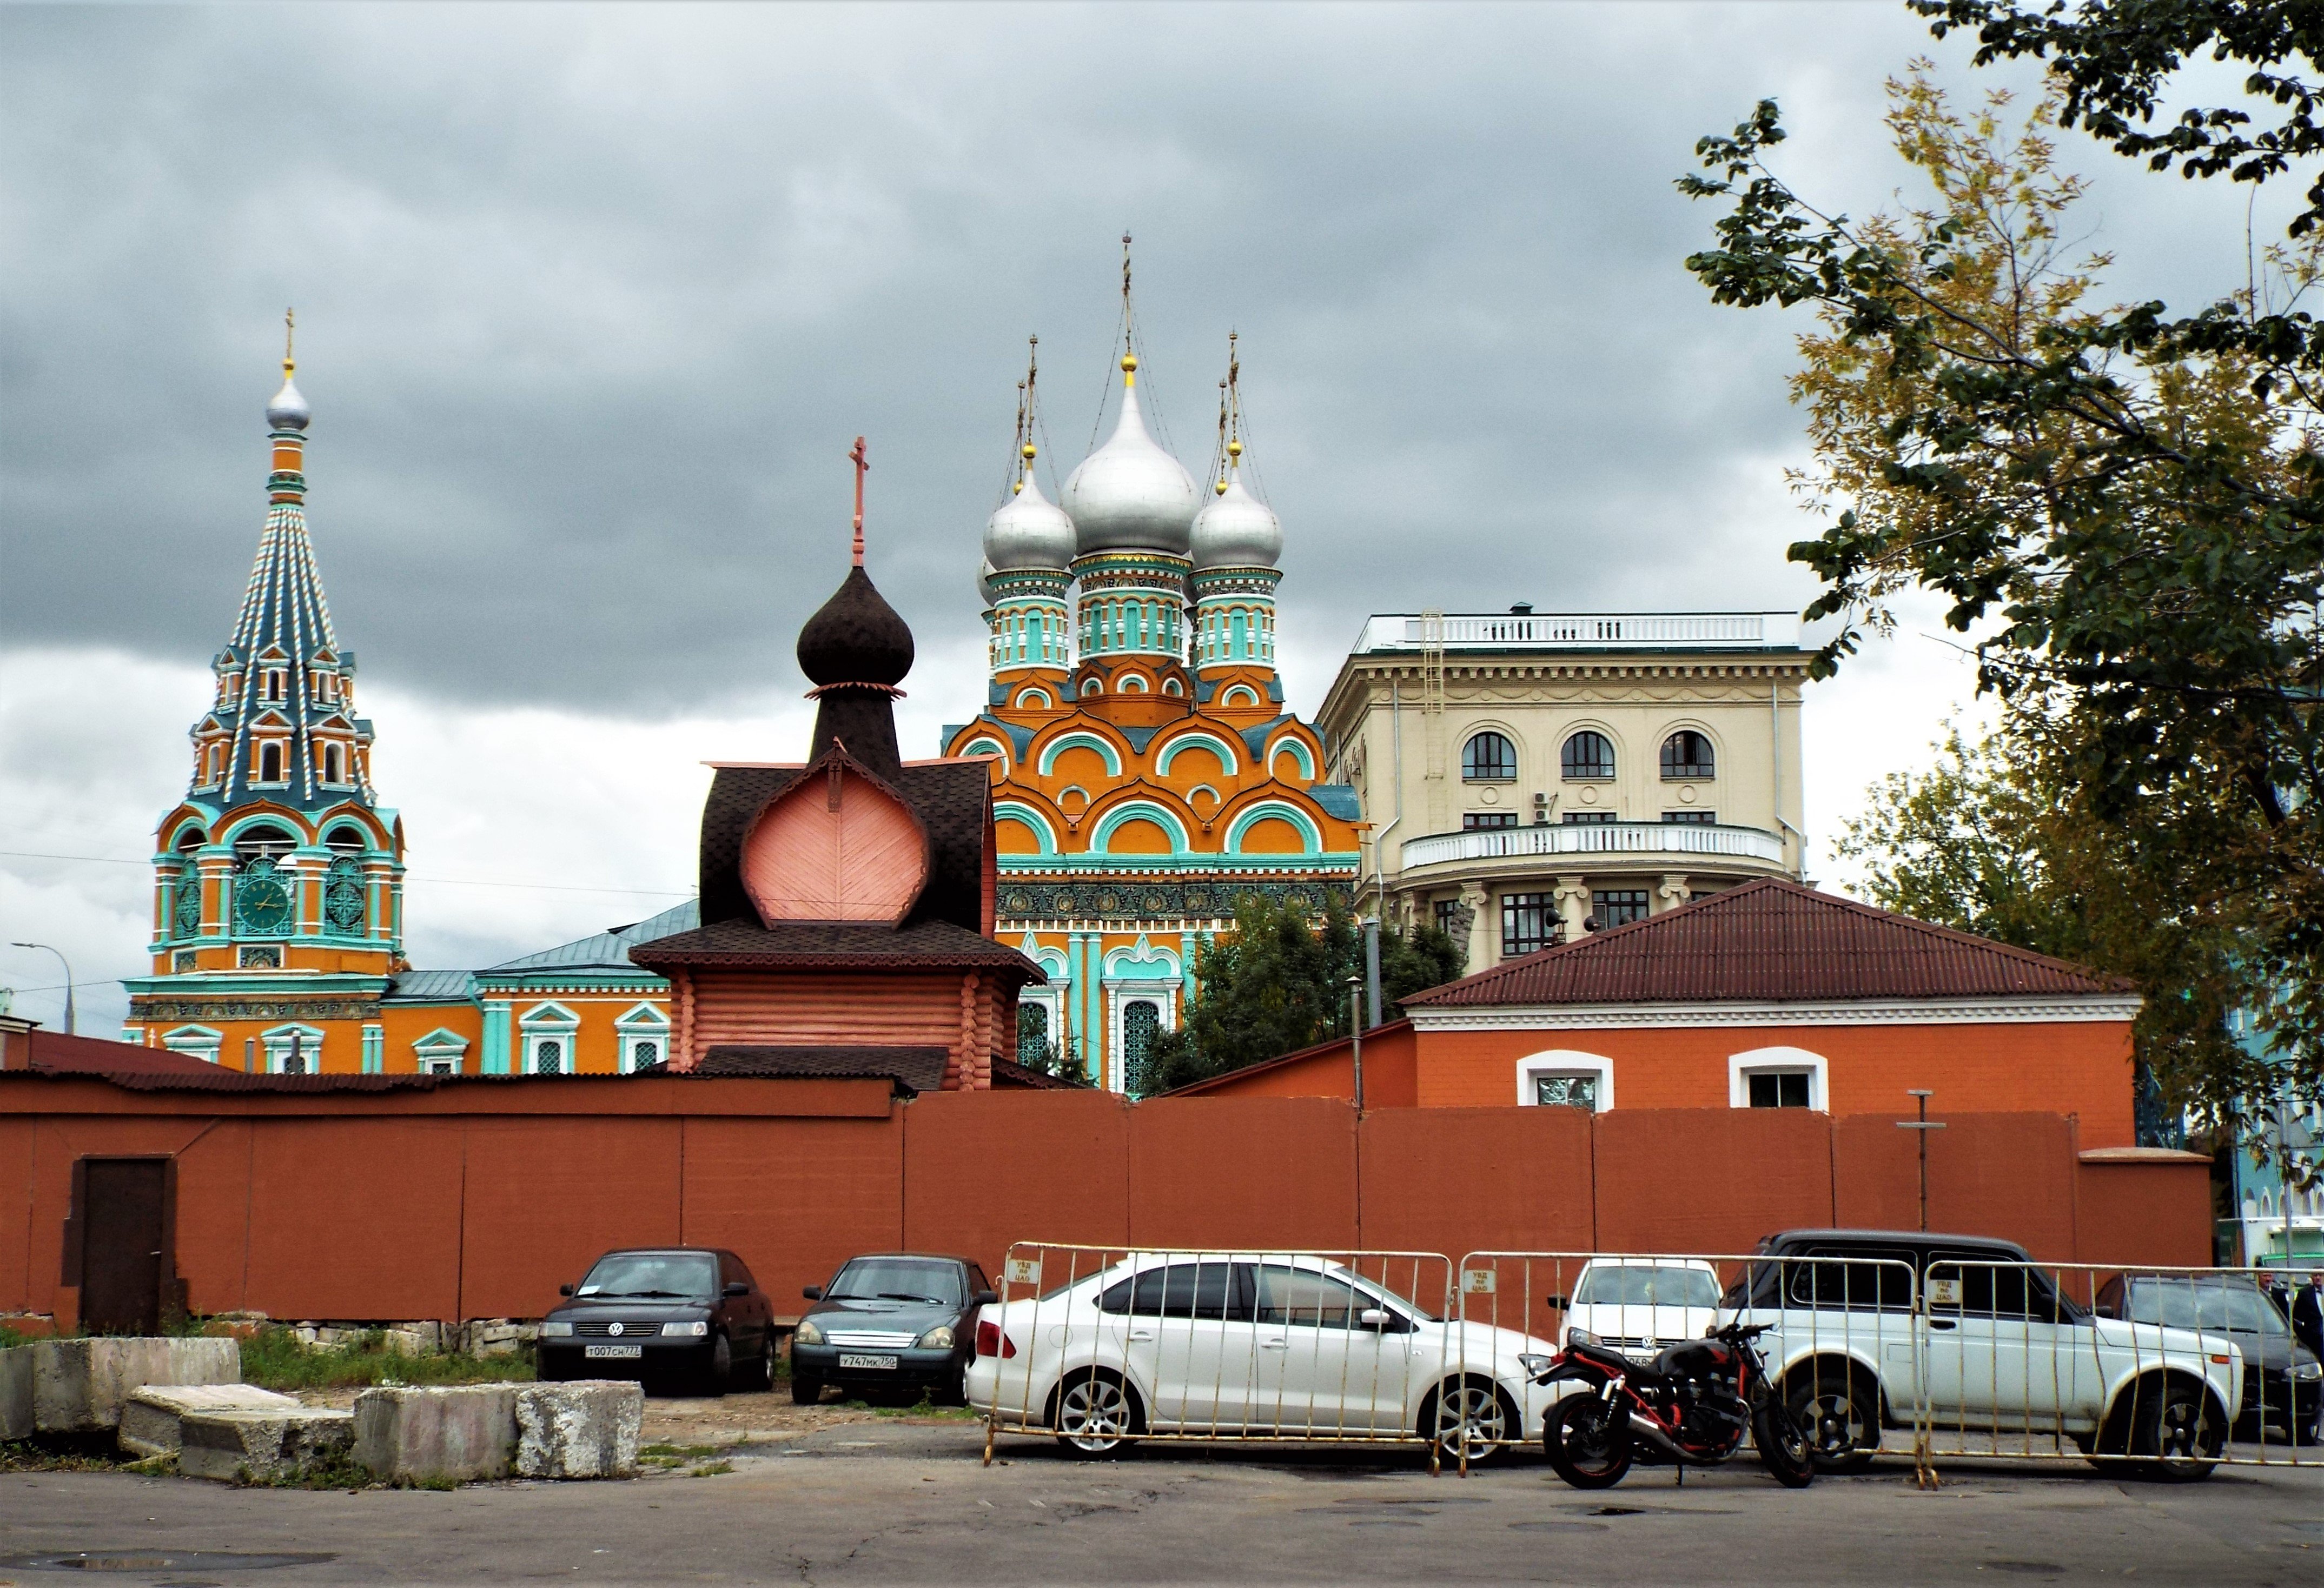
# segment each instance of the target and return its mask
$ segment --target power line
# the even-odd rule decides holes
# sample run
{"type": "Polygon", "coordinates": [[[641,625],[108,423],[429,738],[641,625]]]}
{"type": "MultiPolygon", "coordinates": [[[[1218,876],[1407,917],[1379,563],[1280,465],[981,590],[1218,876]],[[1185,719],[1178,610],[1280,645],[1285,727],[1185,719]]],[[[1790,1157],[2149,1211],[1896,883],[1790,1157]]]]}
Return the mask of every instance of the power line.
{"type": "MultiPolygon", "coordinates": [[[[544,884],[481,879],[464,879],[413,875],[405,877],[405,881],[443,886],[466,886],[544,891],[628,895],[664,897],[692,897],[695,889],[673,890],[544,884]]],[[[149,859],[24,851],[0,850],[0,858],[22,858],[145,867],[153,863],[149,859]]]]}

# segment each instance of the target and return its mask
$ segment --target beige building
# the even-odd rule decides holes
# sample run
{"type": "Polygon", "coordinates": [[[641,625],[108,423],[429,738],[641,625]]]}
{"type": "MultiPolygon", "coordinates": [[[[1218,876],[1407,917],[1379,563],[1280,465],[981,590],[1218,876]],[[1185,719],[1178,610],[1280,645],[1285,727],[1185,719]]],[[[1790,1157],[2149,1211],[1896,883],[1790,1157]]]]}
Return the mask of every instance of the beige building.
{"type": "Polygon", "coordinates": [[[1327,781],[1353,785],[1370,827],[1364,849],[1364,895],[1393,921],[1434,920],[1467,943],[1471,972],[1599,928],[1619,925],[1755,877],[1802,875],[1800,693],[1810,660],[1794,613],[1537,614],[1523,604],[1504,614],[1373,615],[1333,684],[1316,720],[1327,741],[1327,781]]]}

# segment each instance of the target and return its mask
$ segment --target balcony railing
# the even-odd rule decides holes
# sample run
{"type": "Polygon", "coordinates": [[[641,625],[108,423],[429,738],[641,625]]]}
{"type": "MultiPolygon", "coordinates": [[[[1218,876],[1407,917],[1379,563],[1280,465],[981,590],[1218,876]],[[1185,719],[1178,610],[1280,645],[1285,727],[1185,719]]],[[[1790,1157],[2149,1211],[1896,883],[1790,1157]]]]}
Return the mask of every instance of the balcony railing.
{"type": "Polygon", "coordinates": [[[1408,614],[1376,614],[1370,619],[1355,647],[1358,653],[1417,651],[1434,640],[1447,650],[1536,650],[1569,651],[1667,648],[1796,648],[1800,643],[1800,619],[1792,611],[1644,614],[1444,614],[1440,620],[1408,614]]]}
{"type": "Polygon", "coordinates": [[[1782,838],[1757,829],[1720,824],[1618,822],[1613,823],[1543,825],[1470,831],[1418,837],[1400,845],[1400,869],[1406,871],[1424,867],[1469,861],[1507,859],[1539,856],[1633,855],[1644,859],[1711,857],[1750,860],[1781,866],[1785,858],[1782,838]]]}

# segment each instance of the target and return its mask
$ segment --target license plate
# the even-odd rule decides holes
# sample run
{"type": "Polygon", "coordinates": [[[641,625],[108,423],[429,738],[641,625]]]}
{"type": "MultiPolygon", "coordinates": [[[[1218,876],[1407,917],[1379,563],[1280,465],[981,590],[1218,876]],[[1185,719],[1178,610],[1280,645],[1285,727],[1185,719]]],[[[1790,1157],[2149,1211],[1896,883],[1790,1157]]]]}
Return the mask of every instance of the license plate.
{"type": "Polygon", "coordinates": [[[843,1369],[893,1371],[898,1367],[899,1358],[892,1354],[879,1355],[843,1354],[838,1357],[838,1365],[843,1369]]]}
{"type": "Polygon", "coordinates": [[[641,1359],[643,1346],[634,1344],[591,1344],[584,1346],[585,1359],[641,1359]]]}

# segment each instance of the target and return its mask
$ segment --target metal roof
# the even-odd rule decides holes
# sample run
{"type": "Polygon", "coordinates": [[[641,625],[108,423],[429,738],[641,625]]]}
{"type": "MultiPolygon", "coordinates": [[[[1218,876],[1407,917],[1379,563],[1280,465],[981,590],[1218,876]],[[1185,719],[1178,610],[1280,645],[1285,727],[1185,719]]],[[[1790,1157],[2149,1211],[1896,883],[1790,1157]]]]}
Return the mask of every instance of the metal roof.
{"type": "Polygon", "coordinates": [[[535,970],[550,970],[596,968],[632,971],[637,968],[627,954],[632,945],[696,929],[699,923],[698,901],[689,900],[639,923],[607,929],[604,932],[488,968],[479,974],[491,975],[535,970]]]}
{"type": "Polygon", "coordinates": [[[1760,878],[1711,895],[1676,910],[1538,952],[1403,1000],[1407,1006],[1424,1009],[1508,1005],[2100,996],[2119,996],[2136,990],[2126,979],[1847,900],[1780,878],[1760,878]]]}
{"type": "Polygon", "coordinates": [[[382,1003],[420,1002],[456,1002],[467,1000],[473,993],[472,973],[465,970],[401,971],[392,978],[382,1003]]]}

